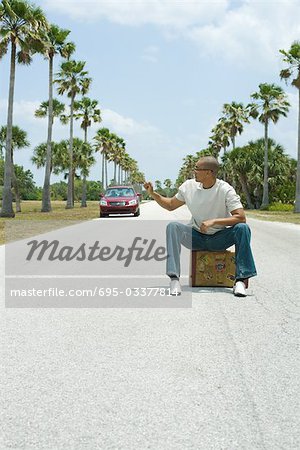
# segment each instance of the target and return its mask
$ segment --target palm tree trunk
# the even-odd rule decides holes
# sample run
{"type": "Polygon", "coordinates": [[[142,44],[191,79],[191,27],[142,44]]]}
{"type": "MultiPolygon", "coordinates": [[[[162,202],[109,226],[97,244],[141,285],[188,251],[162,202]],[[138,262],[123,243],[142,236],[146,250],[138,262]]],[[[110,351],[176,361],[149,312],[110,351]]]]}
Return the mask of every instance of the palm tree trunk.
{"type": "Polygon", "coordinates": [[[261,208],[263,208],[268,207],[269,203],[268,181],[268,121],[266,121],[265,124],[265,142],[264,163],[264,177],[263,192],[263,196],[261,208]]]}
{"type": "Polygon", "coordinates": [[[74,196],[73,169],[73,130],[74,108],[74,93],[71,98],[70,124],[70,133],[69,154],[69,166],[68,187],[67,200],[66,209],[70,209],[74,207],[74,196]]]}
{"type": "Polygon", "coordinates": [[[22,212],[21,211],[21,203],[19,190],[18,185],[18,183],[14,167],[12,167],[12,184],[15,196],[16,206],[16,213],[22,212]]]}
{"type": "Polygon", "coordinates": [[[118,184],[122,183],[121,182],[121,167],[119,163],[118,172],[118,184]]]}
{"type": "Polygon", "coordinates": [[[232,136],[232,147],[234,151],[235,149],[235,136],[232,136]]]}
{"type": "Polygon", "coordinates": [[[87,207],[86,199],[87,197],[87,186],[86,177],[87,176],[83,175],[83,179],[82,192],[81,207],[87,207]]]}
{"type": "Polygon", "coordinates": [[[240,180],[243,192],[244,192],[246,198],[247,204],[248,209],[254,209],[254,206],[252,202],[248,186],[246,177],[244,174],[240,174],[240,180]]]}
{"type": "Polygon", "coordinates": [[[114,183],[117,183],[116,175],[117,176],[116,174],[117,168],[117,163],[115,159],[114,162],[114,174],[113,179],[114,177],[114,183]]]}
{"type": "Polygon", "coordinates": [[[107,158],[105,155],[105,189],[107,188],[108,184],[108,173],[107,162],[107,158]]]}
{"type": "MultiPolygon", "coordinates": [[[[225,182],[226,180],[226,173],[224,168],[223,179],[225,182]]],[[[226,152],[226,145],[224,148],[224,152],[223,156],[225,156],[226,152]]]]}
{"type": "Polygon", "coordinates": [[[50,182],[51,170],[52,148],[52,137],[53,115],[53,57],[51,54],[49,57],[49,94],[48,117],[48,127],[47,144],[46,157],[45,172],[43,189],[42,198],[42,205],[41,212],[51,212],[52,208],[51,207],[50,182]]]}
{"type": "MultiPolygon", "coordinates": [[[[300,88],[298,96],[299,94],[298,103],[299,101],[298,108],[298,154],[297,167],[296,186],[295,208],[295,213],[300,213],[300,88]]],[[[299,79],[300,77],[300,69],[299,71],[299,79]]]]}
{"type": "Polygon", "coordinates": [[[11,161],[12,169],[11,167],[12,175],[12,184],[15,196],[16,208],[16,213],[21,212],[21,203],[19,190],[17,177],[16,176],[14,165],[13,154],[13,148],[12,150],[11,157],[11,161]]]}
{"type": "Polygon", "coordinates": [[[74,207],[75,191],[75,180],[76,170],[73,166],[72,171],[72,195],[73,207],[74,207]]]}
{"type": "Polygon", "coordinates": [[[102,150],[102,173],[101,175],[102,187],[104,190],[104,179],[105,171],[104,173],[105,161],[104,153],[102,150]]]}
{"type": "Polygon", "coordinates": [[[7,127],[6,144],[5,161],[4,172],[4,182],[2,203],[2,207],[0,215],[2,217],[14,217],[15,215],[13,208],[12,199],[12,192],[11,188],[12,182],[12,164],[11,160],[12,142],[13,111],[14,95],[15,76],[16,54],[16,45],[14,41],[12,41],[11,52],[10,77],[9,91],[8,106],[7,127]]]}
{"type": "MultiPolygon", "coordinates": [[[[82,193],[81,203],[81,207],[87,207],[86,199],[87,195],[87,188],[86,175],[83,175],[82,193]]],[[[85,127],[84,130],[84,142],[87,143],[87,127],[85,127]]]]}

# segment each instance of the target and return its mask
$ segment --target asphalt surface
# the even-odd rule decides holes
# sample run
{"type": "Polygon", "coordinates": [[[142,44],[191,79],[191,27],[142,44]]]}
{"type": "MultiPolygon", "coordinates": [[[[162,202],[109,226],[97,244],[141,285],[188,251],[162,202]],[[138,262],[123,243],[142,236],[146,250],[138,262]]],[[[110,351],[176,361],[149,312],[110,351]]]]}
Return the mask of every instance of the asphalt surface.
{"type": "MultiPolygon", "coordinates": [[[[223,450],[246,449],[291,450],[300,448],[299,429],[299,402],[300,382],[299,371],[300,227],[296,225],[265,222],[248,219],[252,234],[252,246],[259,275],[251,280],[248,298],[235,298],[229,289],[193,288],[193,308],[161,309],[4,309],[4,247],[0,247],[1,277],[1,390],[0,419],[2,431],[0,449],[156,449],[210,449],[223,450]]],[[[185,207],[173,212],[164,211],[153,202],[143,204],[141,218],[175,220],[189,217],[185,207]]]]}

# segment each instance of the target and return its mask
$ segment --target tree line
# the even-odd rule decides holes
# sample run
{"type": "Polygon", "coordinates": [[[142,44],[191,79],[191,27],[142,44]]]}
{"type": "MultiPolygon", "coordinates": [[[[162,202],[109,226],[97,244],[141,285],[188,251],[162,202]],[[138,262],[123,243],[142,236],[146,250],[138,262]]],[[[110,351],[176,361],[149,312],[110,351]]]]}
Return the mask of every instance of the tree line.
{"type": "MultiPolygon", "coordinates": [[[[286,117],[289,111],[290,105],[287,95],[279,84],[260,83],[257,91],[251,94],[251,100],[247,105],[234,101],[223,105],[222,114],[211,131],[207,147],[194,155],[190,154],[185,156],[176,181],[176,186],[180,185],[185,179],[193,177],[193,169],[198,158],[205,155],[212,155],[221,159],[221,173],[223,178],[239,188],[242,192],[248,208],[255,208],[268,209],[270,201],[290,203],[294,204],[294,212],[300,213],[300,110],[298,114],[298,137],[297,141],[298,155],[297,160],[289,157],[281,146],[269,138],[269,125],[272,121],[276,125],[281,117],[286,117]],[[236,147],[236,137],[244,131],[244,125],[250,123],[250,119],[258,119],[263,126],[264,137],[255,141],[250,141],[246,146],[236,147]]],[[[282,80],[289,81],[298,89],[299,103],[300,109],[300,41],[294,41],[288,51],[281,49],[280,53],[283,57],[283,62],[287,64],[286,68],[281,70],[279,75],[282,80]]]]}
{"type": "MultiPolygon", "coordinates": [[[[225,179],[241,194],[242,201],[248,209],[268,209],[271,203],[289,204],[294,206],[295,202],[295,196],[297,165],[297,161],[286,154],[283,147],[272,139],[268,138],[268,184],[270,189],[268,206],[263,206],[264,166],[265,141],[263,137],[254,141],[250,141],[245,145],[234,149],[225,153],[222,157],[222,161],[219,174],[220,178],[225,179]]],[[[204,149],[193,155],[187,155],[184,159],[175,184],[177,187],[187,179],[194,177],[193,172],[196,162],[200,157],[212,154],[210,149],[204,149]]]]}
{"type": "MultiPolygon", "coordinates": [[[[41,212],[51,212],[51,193],[50,186],[51,174],[60,171],[67,171],[68,185],[66,208],[74,208],[74,181],[80,158],[80,169],[82,177],[82,206],[86,206],[86,181],[90,168],[95,162],[94,151],[99,151],[102,155],[102,184],[105,188],[108,184],[107,161],[114,161],[114,180],[142,183],[144,179],[143,173],[139,170],[137,162],[126,152],[126,144],[124,140],[106,128],[99,128],[91,144],[88,140],[88,129],[92,124],[101,122],[101,112],[97,101],[86,96],[93,81],[85,68],[87,62],[70,59],[77,48],[74,43],[68,40],[70,31],[53,24],[49,23],[42,9],[32,4],[22,0],[2,0],[0,6],[0,59],[10,50],[10,69],[8,103],[7,124],[3,131],[5,138],[4,179],[3,184],[1,217],[14,217],[12,186],[16,199],[18,195],[18,181],[13,162],[13,154],[15,143],[13,118],[15,79],[17,64],[29,65],[36,54],[42,54],[48,62],[48,99],[42,102],[39,108],[35,113],[36,117],[48,117],[47,141],[35,149],[33,159],[38,167],[45,167],[41,212]],[[53,123],[57,117],[65,124],[69,124],[69,138],[56,144],[52,137],[53,123]],[[80,120],[83,133],[83,140],[74,137],[74,120],[80,120]],[[69,100],[68,110],[53,94],[54,86],[58,87],[56,92],[61,96],[65,95],[69,100]],[[59,71],[54,75],[54,60],[58,57],[62,58],[59,71]]],[[[16,210],[20,212],[20,204],[16,210]]]]}
{"type": "MultiPolygon", "coordinates": [[[[25,170],[24,167],[15,164],[14,167],[19,186],[16,197],[16,192],[13,188],[13,199],[16,204],[16,211],[21,210],[21,200],[42,201],[42,188],[37,186],[34,180],[33,174],[29,169],[25,170]]],[[[104,191],[101,181],[86,180],[86,200],[91,201],[99,201],[99,193],[104,191]]],[[[67,184],[64,180],[51,184],[51,200],[67,201],[67,184]]],[[[83,180],[76,176],[74,183],[74,201],[78,202],[82,202],[83,180]]],[[[2,197],[2,189],[4,177],[4,160],[0,158],[0,200],[2,197]]]]}

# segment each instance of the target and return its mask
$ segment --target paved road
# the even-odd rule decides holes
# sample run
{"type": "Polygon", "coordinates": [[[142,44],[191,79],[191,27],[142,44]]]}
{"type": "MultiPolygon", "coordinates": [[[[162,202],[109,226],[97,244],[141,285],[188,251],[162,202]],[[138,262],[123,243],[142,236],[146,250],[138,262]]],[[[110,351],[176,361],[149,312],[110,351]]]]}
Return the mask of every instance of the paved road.
{"type": "MultiPolygon", "coordinates": [[[[248,220],[253,232],[253,247],[259,276],[251,281],[250,294],[246,299],[235,298],[228,291],[220,289],[193,289],[193,308],[174,309],[1,309],[1,344],[2,388],[0,421],[3,427],[0,449],[139,449],[214,449],[219,450],[250,449],[300,449],[299,428],[299,394],[300,390],[299,363],[299,306],[300,226],[248,220]]],[[[142,217],[172,220],[188,218],[184,207],[170,214],[151,202],[142,206],[142,217]]],[[[3,246],[0,257],[3,280],[3,246]]],[[[3,303],[4,291],[2,282],[1,297],[3,303]]]]}

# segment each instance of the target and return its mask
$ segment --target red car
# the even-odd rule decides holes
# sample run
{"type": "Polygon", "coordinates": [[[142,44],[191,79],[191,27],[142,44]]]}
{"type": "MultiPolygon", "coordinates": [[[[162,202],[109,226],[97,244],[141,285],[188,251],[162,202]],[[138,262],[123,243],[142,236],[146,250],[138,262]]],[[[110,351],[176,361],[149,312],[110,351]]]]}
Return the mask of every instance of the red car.
{"type": "Polygon", "coordinates": [[[133,188],[129,186],[109,186],[104,195],[102,193],[99,204],[100,208],[100,217],[106,217],[110,214],[128,214],[132,213],[135,217],[140,215],[140,198],[141,194],[135,192],[133,188]]]}

